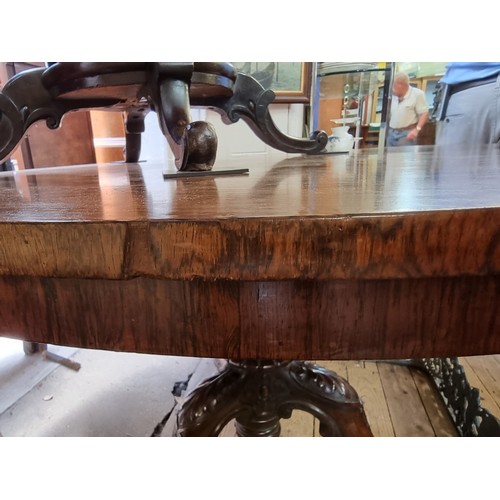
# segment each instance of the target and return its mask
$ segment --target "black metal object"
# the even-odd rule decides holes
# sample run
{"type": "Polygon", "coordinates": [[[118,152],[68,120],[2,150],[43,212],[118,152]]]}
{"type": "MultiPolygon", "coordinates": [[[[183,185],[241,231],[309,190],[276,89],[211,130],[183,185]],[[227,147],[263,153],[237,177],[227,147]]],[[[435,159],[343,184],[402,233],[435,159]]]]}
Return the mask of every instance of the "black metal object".
{"type": "Polygon", "coordinates": [[[164,179],[174,179],[190,177],[224,176],[233,175],[244,175],[249,173],[249,169],[245,168],[243,169],[222,170],[210,171],[183,171],[175,173],[164,173],[163,176],[164,179]]]}
{"type": "Polygon", "coordinates": [[[387,70],[384,76],[383,96],[380,127],[378,149],[381,158],[382,154],[387,142],[388,123],[390,119],[390,111],[392,96],[392,89],[395,67],[395,63],[386,63],[388,71],[387,70]]]}
{"type": "Polygon", "coordinates": [[[443,120],[446,115],[446,110],[450,94],[450,86],[442,83],[438,82],[434,91],[433,94],[434,95],[433,102],[430,112],[429,119],[430,122],[437,122],[443,120]]]}
{"type": "Polygon", "coordinates": [[[486,410],[481,405],[479,389],[470,386],[463,367],[455,356],[446,358],[433,358],[413,359],[390,362],[420,369],[430,378],[440,395],[450,415],[459,435],[465,437],[500,437],[500,420],[486,410]]]}

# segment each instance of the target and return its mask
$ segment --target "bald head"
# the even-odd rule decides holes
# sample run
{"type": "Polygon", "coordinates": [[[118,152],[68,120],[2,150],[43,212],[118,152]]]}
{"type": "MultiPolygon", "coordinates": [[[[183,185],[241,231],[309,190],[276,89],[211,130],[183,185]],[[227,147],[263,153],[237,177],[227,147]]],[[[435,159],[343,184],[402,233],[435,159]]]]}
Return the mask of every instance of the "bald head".
{"type": "Polygon", "coordinates": [[[402,72],[398,72],[394,74],[393,83],[393,94],[399,98],[404,97],[407,92],[409,88],[409,78],[407,74],[402,72]]]}
{"type": "Polygon", "coordinates": [[[405,73],[401,72],[397,72],[394,76],[394,82],[403,83],[407,85],[409,85],[409,80],[410,82],[409,76],[405,73]]]}

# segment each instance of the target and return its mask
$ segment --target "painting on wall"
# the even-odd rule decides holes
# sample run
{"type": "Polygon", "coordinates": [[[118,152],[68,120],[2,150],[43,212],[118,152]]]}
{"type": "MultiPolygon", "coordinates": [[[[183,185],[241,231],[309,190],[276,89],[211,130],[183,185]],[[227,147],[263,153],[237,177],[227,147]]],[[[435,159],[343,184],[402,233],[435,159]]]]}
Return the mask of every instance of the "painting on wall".
{"type": "Polygon", "coordinates": [[[253,76],[266,89],[271,89],[276,95],[275,102],[290,103],[294,102],[309,103],[311,95],[312,71],[312,63],[302,62],[232,62],[238,72],[242,72],[253,76]]]}

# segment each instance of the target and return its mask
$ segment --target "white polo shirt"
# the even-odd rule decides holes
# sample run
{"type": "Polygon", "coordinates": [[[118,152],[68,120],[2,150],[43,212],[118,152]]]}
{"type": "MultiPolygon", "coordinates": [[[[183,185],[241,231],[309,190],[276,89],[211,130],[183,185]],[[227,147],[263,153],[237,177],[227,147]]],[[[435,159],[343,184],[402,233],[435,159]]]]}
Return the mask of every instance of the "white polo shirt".
{"type": "Polygon", "coordinates": [[[396,129],[405,128],[417,123],[419,118],[424,112],[428,111],[425,95],[423,91],[417,88],[411,86],[401,101],[397,96],[393,95],[391,101],[391,109],[389,126],[396,129]]]}

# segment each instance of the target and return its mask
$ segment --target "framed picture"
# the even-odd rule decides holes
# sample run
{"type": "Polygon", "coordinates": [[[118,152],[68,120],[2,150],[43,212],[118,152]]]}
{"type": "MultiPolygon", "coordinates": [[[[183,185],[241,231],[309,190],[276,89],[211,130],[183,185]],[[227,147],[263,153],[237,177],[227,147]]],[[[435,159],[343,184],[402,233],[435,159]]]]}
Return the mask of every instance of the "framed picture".
{"type": "Polygon", "coordinates": [[[309,103],[311,96],[312,72],[312,63],[308,62],[232,62],[236,70],[253,76],[266,89],[270,89],[274,91],[276,95],[275,102],[280,103],[309,103]]]}

